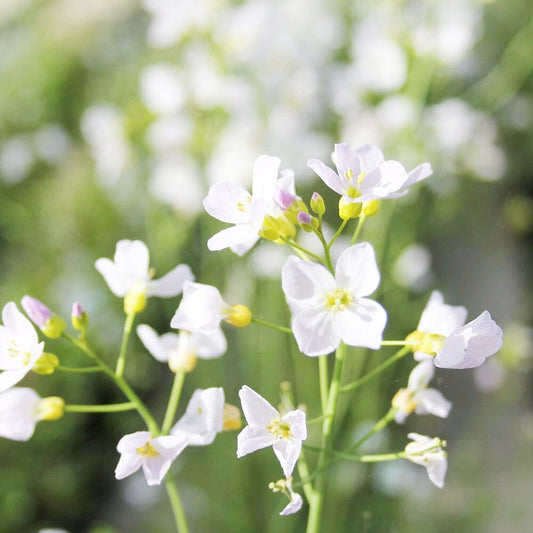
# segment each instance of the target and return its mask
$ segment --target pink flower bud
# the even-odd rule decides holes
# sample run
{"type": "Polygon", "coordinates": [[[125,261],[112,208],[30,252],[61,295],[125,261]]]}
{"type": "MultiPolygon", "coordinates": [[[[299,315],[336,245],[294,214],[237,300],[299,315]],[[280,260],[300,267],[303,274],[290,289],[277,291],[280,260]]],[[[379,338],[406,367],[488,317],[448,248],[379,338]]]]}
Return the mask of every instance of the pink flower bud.
{"type": "Polygon", "coordinates": [[[283,189],[278,188],[275,192],[274,199],[275,203],[284,211],[290,208],[297,200],[297,198],[289,192],[283,189]]]}
{"type": "Polygon", "coordinates": [[[21,304],[23,308],[31,320],[40,328],[44,327],[48,320],[54,316],[54,313],[44,304],[38,300],[30,296],[26,295],[21,300],[21,304]]]}

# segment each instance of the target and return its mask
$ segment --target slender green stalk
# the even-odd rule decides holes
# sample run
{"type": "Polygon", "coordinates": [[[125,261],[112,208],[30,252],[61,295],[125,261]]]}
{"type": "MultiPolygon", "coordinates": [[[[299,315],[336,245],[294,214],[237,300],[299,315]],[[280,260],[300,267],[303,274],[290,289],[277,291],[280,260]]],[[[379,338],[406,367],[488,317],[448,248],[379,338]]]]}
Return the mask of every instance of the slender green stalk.
{"type": "Polygon", "coordinates": [[[386,361],[379,365],[370,372],[361,378],[351,383],[340,388],[340,393],[344,393],[355,390],[365,383],[377,376],[383,371],[390,366],[407,355],[411,351],[410,347],[406,346],[400,350],[386,361]]]}
{"type": "Polygon", "coordinates": [[[189,530],[185,514],[177,488],[175,483],[171,476],[167,474],[165,481],[167,493],[172,509],[175,521],[176,528],[179,533],[189,533],[189,530]]]}
{"type": "MultiPolygon", "coordinates": [[[[285,242],[295,250],[301,252],[307,256],[311,257],[320,262],[324,264],[326,263],[325,260],[316,254],[302,247],[292,240],[287,239],[283,237],[280,237],[281,240],[285,242]]],[[[304,259],[306,259],[305,256],[304,259]]]]}
{"type": "Polygon", "coordinates": [[[357,240],[362,230],[364,224],[367,218],[364,212],[361,212],[356,229],[352,237],[350,244],[353,245],[357,240]]]}
{"type": "Polygon", "coordinates": [[[331,247],[336,240],[341,234],[345,227],[348,222],[349,219],[345,220],[343,220],[343,221],[336,232],[327,246],[328,252],[328,254],[331,247]]]}
{"type": "Polygon", "coordinates": [[[307,463],[305,455],[303,450],[302,450],[299,457],[297,465],[298,472],[301,480],[301,484],[303,488],[307,501],[310,502],[314,497],[314,492],[310,477],[309,469],[307,463]]]}
{"type": "Polygon", "coordinates": [[[252,317],[251,322],[260,325],[264,326],[286,333],[288,333],[292,334],[292,329],[274,324],[255,317],[252,317]]]}
{"type": "Polygon", "coordinates": [[[373,428],[357,441],[345,449],[344,452],[350,452],[358,448],[371,437],[378,432],[384,428],[393,420],[395,415],[398,410],[397,408],[391,408],[373,427],[373,428]]]}
{"type": "Polygon", "coordinates": [[[325,263],[328,268],[332,273],[334,270],[330,254],[330,251],[329,246],[326,241],[321,231],[319,230],[315,230],[315,234],[317,235],[321,242],[324,250],[325,256],[325,263]]]}
{"type": "MultiPolygon", "coordinates": [[[[406,454],[405,451],[386,454],[369,455],[371,454],[360,455],[344,452],[334,450],[330,450],[330,455],[339,460],[348,460],[362,462],[378,462],[406,458],[406,454]]],[[[306,445],[303,446],[307,450],[318,452],[324,452],[323,448],[306,445]]]]}
{"type": "Polygon", "coordinates": [[[346,350],[345,344],[341,342],[335,353],[335,364],[330,386],[329,391],[326,411],[322,431],[322,450],[319,456],[317,464],[317,469],[318,473],[315,484],[315,488],[313,496],[309,502],[310,506],[309,516],[307,526],[307,533],[318,533],[320,530],[320,525],[324,503],[326,484],[326,468],[332,448],[333,433],[335,416],[340,389],[340,385],[346,350]]]}
{"type": "Polygon", "coordinates": [[[87,373],[102,372],[103,370],[100,366],[82,367],[72,367],[60,365],[56,366],[56,370],[73,373],[87,373]]]}
{"type": "Polygon", "coordinates": [[[328,394],[329,381],[328,374],[328,355],[318,356],[319,368],[319,377],[320,391],[321,405],[322,413],[326,413],[328,394]]]}
{"type": "Polygon", "coordinates": [[[65,405],[65,412],[90,413],[100,413],[121,412],[126,411],[133,410],[137,409],[137,405],[133,402],[126,402],[122,403],[111,404],[101,405],[77,405],[69,404],[65,405]]]}
{"type": "Polygon", "coordinates": [[[175,375],[172,388],[167,407],[161,430],[162,435],[168,434],[172,426],[176,413],[186,373],[183,371],[178,371],[175,375]]]}
{"type": "Polygon", "coordinates": [[[129,338],[135,317],[135,313],[130,311],[126,316],[120,350],[117,362],[115,373],[117,377],[122,377],[125,367],[126,351],[129,338]]]}

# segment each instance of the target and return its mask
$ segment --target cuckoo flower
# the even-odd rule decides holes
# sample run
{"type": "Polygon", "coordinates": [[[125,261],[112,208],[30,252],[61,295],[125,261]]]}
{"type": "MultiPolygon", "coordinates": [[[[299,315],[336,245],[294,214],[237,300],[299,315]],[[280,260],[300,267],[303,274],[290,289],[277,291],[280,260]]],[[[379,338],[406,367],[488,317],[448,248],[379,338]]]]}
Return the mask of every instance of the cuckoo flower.
{"type": "Polygon", "coordinates": [[[197,333],[191,333],[182,329],[179,334],[171,332],[160,335],[148,325],[142,324],[137,327],[137,333],[146,348],[155,359],[161,362],[167,362],[172,372],[184,371],[188,372],[194,369],[197,358],[210,359],[222,356],[228,347],[222,329],[218,328],[209,334],[197,333]]]}
{"type": "Polygon", "coordinates": [[[426,468],[429,479],[435,485],[441,489],[444,485],[444,480],[447,468],[447,454],[442,448],[447,444],[438,438],[432,438],[415,433],[409,433],[408,437],[414,441],[406,445],[405,451],[405,455],[407,459],[416,464],[422,465],[426,468]]]}
{"type": "Polygon", "coordinates": [[[290,477],[300,454],[303,440],[307,439],[306,416],[302,410],[294,410],[282,415],[269,403],[257,393],[247,386],[243,386],[239,393],[243,412],[248,424],[238,435],[237,457],[240,458],[252,452],[273,445],[273,450],[281,465],[284,474],[286,478],[290,477]]]}
{"type": "Polygon", "coordinates": [[[349,345],[378,349],[381,345],[382,335],[387,319],[386,311],[380,304],[364,297],[374,292],[379,285],[380,277],[373,248],[369,243],[360,243],[347,248],[340,256],[337,262],[334,276],[321,264],[306,262],[292,255],[282,269],[282,286],[292,313],[292,327],[299,349],[308,356],[316,356],[326,354],[335,350],[341,341],[349,345]]]}
{"type": "Polygon", "coordinates": [[[292,478],[290,477],[286,479],[281,479],[276,482],[271,482],[268,487],[274,492],[282,492],[289,498],[289,502],[283,510],[279,514],[282,516],[293,514],[299,511],[303,504],[303,500],[300,494],[293,491],[292,484],[292,478]]]}
{"type": "Polygon", "coordinates": [[[278,180],[280,158],[261,154],[256,160],[253,169],[253,175],[252,194],[236,184],[225,182],[220,182],[212,185],[203,203],[205,210],[213,217],[219,220],[234,225],[219,232],[209,239],[207,245],[210,251],[217,251],[228,247],[238,255],[242,255],[252,248],[257,241],[266,215],[279,212],[274,202],[274,198],[278,196],[277,191],[282,190],[294,196],[294,177],[292,171],[285,171],[278,180]]]}
{"type": "Polygon", "coordinates": [[[153,438],[148,431],[140,431],[123,436],[118,443],[117,450],[121,455],[115,471],[115,479],[124,479],[142,467],[148,485],[159,485],[168,471],[174,459],[181,453],[188,443],[187,437],[180,435],[170,435],[153,438]]]}
{"type": "Polygon", "coordinates": [[[423,163],[408,173],[402,164],[393,160],[385,160],[381,150],[375,145],[364,145],[354,149],[345,143],[335,144],[333,158],[337,168],[337,173],[318,159],[310,159],[307,164],[331,189],[343,196],[344,200],[350,202],[362,202],[376,199],[393,198],[406,194],[408,187],[428,177],[433,172],[429,163],[423,163]]]}
{"type": "Polygon", "coordinates": [[[181,293],[183,285],[186,280],[193,280],[194,278],[189,266],[182,264],[177,266],[160,279],[153,279],[153,270],[149,268],[149,251],[145,244],[140,241],[121,240],[117,243],[113,261],[107,258],[100,258],[95,263],[96,268],[104,278],[110,289],[117,296],[126,298],[124,303],[126,312],[140,312],[146,304],[146,298],[151,296],[166,297],[172,297],[181,293]]]}
{"type": "Polygon", "coordinates": [[[210,445],[214,440],[217,433],[221,432],[224,428],[224,393],[222,388],[213,387],[204,390],[200,389],[195,390],[191,398],[184,414],[169,432],[174,435],[182,435],[187,438],[189,445],[196,446],[210,445]]]}
{"type": "Polygon", "coordinates": [[[485,311],[472,321],[463,326],[467,313],[464,307],[446,305],[441,294],[434,290],[421,317],[417,330],[407,337],[407,341],[411,342],[417,359],[422,359],[434,355],[434,363],[437,367],[453,369],[461,369],[478,367],[490,356],[497,352],[501,348],[503,332],[492,318],[489,312],[485,311]]]}
{"type": "Polygon", "coordinates": [[[209,335],[218,330],[221,320],[238,327],[243,327],[249,324],[251,320],[251,314],[248,308],[242,305],[229,305],[222,298],[219,291],[214,286],[186,281],[183,288],[183,298],[171,321],[170,327],[209,335]]]}
{"type": "Polygon", "coordinates": [[[13,387],[5,392],[0,393],[0,437],[6,438],[19,441],[26,441],[30,439],[33,434],[36,424],[42,420],[54,420],[61,417],[63,413],[64,401],[58,397],[41,398],[32,388],[26,388],[13,387]]]}
{"type": "Polygon", "coordinates": [[[2,311],[3,325],[0,325],[0,367],[3,371],[0,375],[0,392],[5,391],[20,381],[33,367],[42,354],[44,346],[43,342],[39,343],[37,334],[32,324],[18,309],[14,302],[7,302],[2,311]]]}
{"type": "Polygon", "coordinates": [[[434,376],[434,366],[432,361],[425,359],[418,364],[412,371],[409,377],[408,386],[399,390],[394,397],[391,406],[398,409],[395,415],[395,419],[397,423],[403,423],[409,414],[413,412],[419,415],[431,414],[443,418],[447,417],[452,405],[438,390],[426,387],[434,376]]]}

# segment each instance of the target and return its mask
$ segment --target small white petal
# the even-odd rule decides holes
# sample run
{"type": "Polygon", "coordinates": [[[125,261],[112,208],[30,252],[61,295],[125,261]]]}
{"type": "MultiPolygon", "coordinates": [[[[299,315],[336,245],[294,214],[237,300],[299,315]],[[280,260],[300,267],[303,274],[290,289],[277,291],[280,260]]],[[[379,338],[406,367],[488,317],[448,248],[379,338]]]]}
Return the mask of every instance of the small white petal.
{"type": "Polygon", "coordinates": [[[306,355],[311,356],[318,356],[327,354],[335,351],[341,341],[340,332],[334,314],[322,307],[316,306],[302,309],[293,319],[292,324],[293,333],[300,351],[306,355]]]}
{"type": "Polygon", "coordinates": [[[237,438],[237,457],[240,458],[257,450],[265,448],[274,444],[275,439],[272,433],[265,429],[258,428],[254,427],[246,426],[239,434],[237,438]]]}
{"type": "Polygon", "coordinates": [[[246,190],[239,186],[232,183],[222,182],[214,184],[210,188],[208,194],[203,203],[205,209],[209,215],[223,222],[237,224],[247,223],[249,220],[249,210],[251,203],[252,197],[246,190]]]}
{"type": "Polygon", "coordinates": [[[255,427],[266,428],[271,422],[273,420],[280,417],[279,413],[269,402],[248,386],[244,385],[239,392],[243,413],[249,426],[255,427]]]}
{"type": "Polygon", "coordinates": [[[285,477],[287,478],[291,476],[297,461],[301,452],[302,445],[302,441],[294,438],[284,438],[277,441],[273,444],[273,450],[280,463],[285,477]]]}
{"type": "Polygon", "coordinates": [[[101,258],[95,261],[95,269],[104,277],[104,279],[112,293],[119,297],[124,297],[128,290],[128,283],[129,279],[124,278],[121,272],[117,268],[114,262],[107,258],[101,258]]]}
{"type": "Polygon", "coordinates": [[[303,500],[300,494],[292,492],[292,499],[287,505],[280,513],[281,516],[284,516],[296,513],[300,510],[303,504],[303,500]]]}
{"type": "MultiPolygon", "coordinates": [[[[167,362],[169,357],[169,352],[165,345],[161,342],[161,338],[154,329],[147,325],[141,324],[136,327],[137,334],[148,351],[155,359],[161,362],[167,362]]],[[[178,339],[178,335],[172,334],[175,339],[175,344],[177,347],[178,339]]]]}
{"type": "Polygon", "coordinates": [[[258,231],[250,224],[238,224],[236,225],[222,230],[211,237],[207,242],[207,246],[210,251],[218,251],[229,247],[233,251],[239,255],[243,255],[252,248],[259,238],[258,231]]]}
{"type": "Polygon", "coordinates": [[[418,404],[414,412],[419,415],[424,415],[429,414],[444,418],[448,416],[451,409],[452,405],[442,394],[440,391],[430,388],[420,390],[414,397],[418,404]]]}
{"type": "Polygon", "coordinates": [[[138,240],[133,241],[127,240],[122,240],[117,242],[116,249],[114,256],[114,262],[117,268],[120,272],[127,273],[134,279],[141,281],[148,279],[149,262],[149,252],[147,247],[142,241],[138,240]]]}
{"type": "Polygon", "coordinates": [[[177,266],[161,278],[147,282],[146,296],[173,297],[181,293],[184,285],[185,281],[194,281],[194,276],[189,266],[184,264],[182,264],[177,266]]]}
{"type": "Polygon", "coordinates": [[[322,180],[326,185],[339,194],[343,194],[345,190],[345,185],[343,181],[335,171],[330,168],[321,161],[317,159],[311,159],[307,162],[307,166],[313,170],[322,180]]]}
{"type": "Polygon", "coordinates": [[[372,349],[379,349],[381,345],[383,333],[387,320],[387,314],[384,308],[378,302],[364,298],[360,298],[345,310],[339,312],[337,317],[341,338],[347,345],[366,347],[372,349]]]}
{"type": "Polygon", "coordinates": [[[281,162],[278,157],[265,155],[260,155],[254,163],[253,172],[252,195],[255,198],[262,198],[269,202],[273,200],[274,193],[280,164],[281,162]]]}
{"type": "Polygon", "coordinates": [[[356,297],[363,297],[372,294],[378,287],[380,280],[380,275],[377,264],[375,253],[371,244],[367,243],[361,243],[349,247],[342,252],[337,262],[335,270],[335,278],[338,286],[347,290],[356,297]]]}
{"type": "Polygon", "coordinates": [[[440,335],[447,336],[462,326],[465,322],[467,315],[467,309],[461,306],[453,306],[444,304],[444,299],[442,295],[439,291],[433,291],[427,304],[421,316],[417,329],[422,332],[431,333],[435,333],[440,335]]]}
{"type": "Polygon", "coordinates": [[[41,398],[33,389],[14,387],[0,394],[0,437],[6,438],[19,441],[27,441],[33,434],[38,419],[36,415],[41,398]]]}

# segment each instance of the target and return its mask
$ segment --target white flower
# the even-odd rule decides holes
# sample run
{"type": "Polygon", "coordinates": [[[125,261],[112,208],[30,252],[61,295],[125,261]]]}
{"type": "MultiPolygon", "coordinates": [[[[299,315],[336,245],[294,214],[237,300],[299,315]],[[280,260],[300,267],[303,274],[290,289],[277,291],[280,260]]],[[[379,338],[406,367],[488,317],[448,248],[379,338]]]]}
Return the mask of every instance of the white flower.
{"type": "Polygon", "coordinates": [[[222,356],[228,347],[221,328],[215,329],[211,334],[197,333],[191,333],[182,329],[178,334],[171,332],[165,333],[159,336],[155,330],[148,325],[142,324],[137,327],[137,333],[146,348],[155,359],[161,362],[168,362],[170,369],[174,372],[185,370],[190,367],[194,368],[197,358],[210,359],[222,356]]]}
{"type": "Polygon", "coordinates": [[[200,389],[195,390],[190,400],[185,413],[169,432],[174,435],[183,435],[187,438],[189,445],[196,446],[210,445],[213,442],[217,434],[223,430],[224,400],[224,393],[222,388],[213,387],[204,390],[200,389]]]}
{"type": "Polygon", "coordinates": [[[393,160],[385,160],[381,151],[376,145],[364,145],[355,149],[345,143],[335,144],[335,151],[333,156],[337,169],[337,173],[318,159],[310,159],[307,164],[310,168],[316,172],[326,185],[339,194],[348,202],[362,202],[375,199],[394,198],[404,195],[410,186],[428,177],[432,172],[430,164],[424,163],[407,173],[402,164],[393,160]]]}
{"type": "Polygon", "coordinates": [[[34,432],[35,427],[38,421],[42,420],[47,411],[40,409],[43,400],[32,388],[24,388],[14,387],[4,392],[0,393],[0,436],[9,439],[20,441],[26,441],[30,439],[34,432]]]}
{"type": "Polygon", "coordinates": [[[251,318],[251,313],[245,306],[237,305],[231,306],[224,301],[218,290],[214,286],[186,281],[183,287],[183,297],[177,310],[171,321],[171,328],[180,329],[209,335],[219,329],[220,322],[223,320],[233,325],[242,327],[248,324],[251,318]]]}
{"type": "Polygon", "coordinates": [[[0,375],[0,392],[5,391],[20,381],[32,368],[43,352],[44,342],[39,343],[37,334],[32,324],[18,309],[14,302],[7,302],[2,311],[2,319],[4,325],[0,325],[0,367],[3,371],[0,375]]]}
{"type": "Polygon", "coordinates": [[[273,445],[273,450],[281,465],[284,474],[287,479],[292,473],[301,451],[302,441],[307,438],[306,417],[305,413],[300,410],[291,411],[281,416],[279,412],[261,396],[247,386],[243,386],[239,393],[243,412],[248,424],[238,435],[237,457],[240,458],[252,452],[273,445]]]}
{"type": "Polygon", "coordinates": [[[277,189],[282,189],[294,194],[294,177],[292,171],[286,171],[278,181],[280,158],[266,155],[261,155],[256,159],[253,169],[252,195],[240,186],[227,182],[220,182],[212,185],[203,203],[205,210],[217,220],[235,225],[219,232],[209,239],[207,244],[210,251],[214,251],[229,248],[238,255],[242,255],[252,248],[259,238],[259,234],[266,214],[280,211],[274,205],[274,196],[277,189]]]}
{"type": "Polygon", "coordinates": [[[407,338],[419,342],[415,346],[415,358],[422,359],[435,354],[434,363],[437,367],[453,369],[462,369],[478,367],[490,356],[497,352],[501,348],[503,333],[501,329],[492,319],[489,312],[485,311],[472,321],[463,326],[467,313],[464,307],[446,305],[441,294],[434,290],[421,317],[417,330],[407,338]]]}
{"type": "Polygon", "coordinates": [[[292,486],[292,477],[290,477],[285,479],[281,479],[276,482],[271,482],[268,487],[274,492],[282,492],[289,498],[289,502],[283,510],[279,514],[282,516],[293,514],[299,511],[303,504],[303,500],[300,494],[294,492],[292,486]]]}
{"type": "Polygon", "coordinates": [[[190,268],[183,264],[177,266],[160,279],[152,280],[153,272],[149,267],[149,251],[145,244],[140,241],[121,240],[117,243],[113,261],[107,258],[100,258],[95,263],[96,269],[101,273],[112,292],[117,296],[126,298],[126,302],[130,300],[136,312],[142,310],[146,298],[151,296],[166,297],[172,297],[178,295],[181,291],[185,281],[194,279],[190,268]]]}
{"type": "Polygon", "coordinates": [[[435,485],[441,489],[444,485],[444,480],[447,468],[447,454],[442,448],[446,444],[438,438],[432,438],[415,433],[409,433],[408,436],[414,442],[408,443],[405,449],[406,458],[412,462],[423,466],[426,468],[429,479],[435,485]]]}
{"type": "Polygon", "coordinates": [[[392,406],[398,409],[395,415],[395,419],[397,423],[403,423],[409,414],[414,411],[418,415],[432,414],[443,418],[447,418],[452,405],[438,390],[426,387],[434,376],[434,366],[431,360],[425,359],[418,364],[412,371],[410,375],[407,388],[400,389],[392,401],[392,406]]]}
{"type": "Polygon", "coordinates": [[[117,450],[121,455],[115,471],[115,479],[124,479],[142,467],[148,485],[159,485],[168,471],[173,460],[181,453],[189,442],[184,435],[171,435],[152,438],[149,431],[139,431],[122,437],[117,446],[117,450]]]}
{"type": "Polygon", "coordinates": [[[361,243],[352,246],[343,251],[337,262],[334,277],[323,265],[307,262],[293,256],[289,258],[282,271],[282,286],[292,313],[292,328],[300,350],[306,355],[315,356],[330,353],[337,348],[341,340],[349,345],[377,349],[381,346],[382,335],[387,319],[386,310],[378,303],[364,297],[374,292],[379,284],[380,278],[373,248],[369,243],[361,243]]]}

